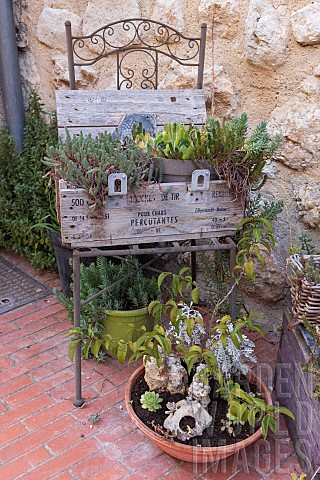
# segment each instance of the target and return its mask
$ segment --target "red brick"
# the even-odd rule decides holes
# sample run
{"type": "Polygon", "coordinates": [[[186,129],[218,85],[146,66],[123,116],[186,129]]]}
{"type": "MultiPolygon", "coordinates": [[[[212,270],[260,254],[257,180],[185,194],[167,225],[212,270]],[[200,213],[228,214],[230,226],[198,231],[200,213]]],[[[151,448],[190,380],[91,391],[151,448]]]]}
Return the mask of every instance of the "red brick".
{"type": "Polygon", "coordinates": [[[70,368],[71,366],[72,365],[68,364],[67,359],[59,358],[49,362],[48,361],[46,365],[41,366],[32,372],[32,376],[38,381],[43,379],[66,368],[70,368]]]}
{"type": "Polygon", "coordinates": [[[120,370],[121,368],[120,364],[114,359],[108,356],[106,362],[101,362],[97,363],[92,359],[87,360],[83,363],[82,368],[84,373],[88,372],[93,370],[99,373],[105,377],[107,377],[115,372],[120,370]]]}
{"type": "Polygon", "coordinates": [[[212,480],[213,478],[216,480],[224,480],[228,479],[237,472],[240,468],[238,465],[238,457],[234,465],[234,455],[231,456],[212,463],[196,464],[194,466],[194,472],[203,473],[203,480],[212,480]]]}
{"type": "Polygon", "coordinates": [[[107,455],[106,452],[102,451],[90,456],[90,457],[81,462],[76,466],[72,468],[72,472],[81,480],[85,480],[90,479],[98,472],[106,468],[110,468],[110,460],[107,455]]]}
{"type": "Polygon", "coordinates": [[[7,396],[5,400],[8,405],[11,409],[24,403],[42,394],[44,390],[41,385],[42,384],[33,384],[29,386],[28,386],[13,394],[9,396],[7,396]]]}
{"type": "Polygon", "coordinates": [[[51,459],[46,462],[37,468],[36,473],[37,477],[35,477],[35,474],[31,472],[21,476],[20,480],[35,480],[35,478],[44,479],[50,479],[61,472],[70,468],[77,463],[82,460],[90,456],[98,451],[99,447],[97,443],[94,439],[86,439],[80,444],[70,449],[62,454],[51,459]]]}
{"type": "MultiPolygon", "coordinates": [[[[97,412],[101,413],[107,411],[110,407],[114,406],[124,399],[124,392],[117,389],[113,389],[113,390],[109,392],[101,397],[100,396],[94,400],[93,412],[89,412],[89,414],[97,412]]],[[[74,415],[80,420],[86,420],[88,417],[88,410],[92,405],[88,402],[85,409],[82,408],[75,411],[74,415]]],[[[119,412],[118,412],[114,421],[116,421],[124,415],[119,415],[119,412]]],[[[86,401],[85,395],[83,395],[85,400],[86,401]]]]}
{"type": "MultiPolygon", "coordinates": [[[[17,478],[20,475],[32,469],[52,456],[50,454],[45,448],[41,446],[14,460],[0,468],[0,478],[8,480],[17,478]]],[[[35,476],[32,478],[36,478],[35,476]]]]}
{"type": "Polygon", "coordinates": [[[38,308],[39,309],[43,309],[53,305],[61,305],[55,295],[51,295],[51,296],[37,301],[36,304],[38,308]]]}
{"type": "Polygon", "coordinates": [[[60,337],[60,343],[59,345],[55,345],[54,352],[54,353],[57,357],[61,357],[68,358],[67,356],[68,354],[69,340],[68,339],[64,340],[60,337]]]}
{"type": "Polygon", "coordinates": [[[256,454],[255,458],[252,462],[253,467],[258,471],[264,474],[270,474],[273,470],[287,459],[293,451],[293,446],[289,438],[269,438],[269,436],[266,440],[260,439],[256,442],[254,446],[256,454]]]}
{"type": "MultiPolygon", "coordinates": [[[[198,478],[199,476],[199,472],[197,466],[190,463],[183,462],[175,469],[169,473],[168,473],[162,477],[163,479],[168,480],[194,480],[198,478]]],[[[210,480],[216,479],[215,478],[215,477],[210,477],[210,480]]],[[[201,464],[200,467],[202,467],[201,464]]]]}
{"type": "Polygon", "coordinates": [[[5,406],[3,402],[0,398],[0,414],[2,414],[8,411],[8,409],[6,405],[5,406]]]}
{"type": "Polygon", "coordinates": [[[20,390],[32,384],[32,380],[26,375],[25,375],[10,381],[1,385],[1,396],[4,398],[9,395],[19,391],[20,390]]]}
{"type": "Polygon", "coordinates": [[[14,364],[14,362],[8,358],[6,357],[0,360],[0,370],[2,371],[8,368],[14,364]]]}
{"type": "MultiPolygon", "coordinates": [[[[292,454],[276,468],[272,475],[276,475],[280,476],[283,475],[287,475],[288,478],[290,478],[290,473],[301,473],[301,468],[298,460],[295,454],[292,454]]],[[[269,476],[268,479],[270,478],[269,476]]]]}
{"type": "Polygon", "coordinates": [[[52,316],[57,313],[64,309],[64,308],[61,304],[57,303],[54,304],[48,306],[29,315],[27,315],[22,318],[17,320],[17,324],[22,327],[28,327],[33,323],[38,322],[41,326],[41,322],[45,327],[48,320],[48,317],[52,316]],[[42,320],[39,322],[37,321],[42,320]]]}
{"type": "Polygon", "coordinates": [[[38,310],[37,306],[33,305],[34,304],[30,304],[14,310],[2,315],[0,315],[0,325],[16,320],[38,310]]]}
{"type": "Polygon", "coordinates": [[[7,324],[0,326],[0,333],[2,337],[2,340],[5,340],[6,338],[5,336],[10,333],[15,331],[16,332],[19,330],[15,323],[16,322],[8,322],[7,324]]]}
{"type": "Polygon", "coordinates": [[[13,424],[21,420],[26,418],[33,413],[42,409],[52,404],[52,400],[49,395],[44,394],[24,404],[11,411],[9,411],[4,414],[0,415],[0,420],[1,428],[4,428],[13,424]]]}
{"type": "Polygon", "coordinates": [[[73,446],[81,442],[86,438],[93,436],[93,429],[90,428],[90,423],[85,423],[87,424],[76,425],[72,428],[71,428],[60,434],[54,438],[46,442],[47,447],[56,455],[61,453],[73,446]]]}
{"type": "Polygon", "coordinates": [[[116,373],[112,373],[112,383],[113,383],[118,386],[122,385],[123,383],[127,383],[132,373],[137,369],[137,365],[135,364],[128,367],[122,367],[122,369],[116,373]]]}
{"type": "Polygon", "coordinates": [[[10,444],[10,443],[28,433],[27,429],[20,423],[17,423],[13,425],[2,430],[0,430],[0,447],[10,444]]]}
{"type": "Polygon", "coordinates": [[[93,476],[90,480],[120,480],[124,478],[127,478],[128,471],[122,464],[117,462],[93,476]]]}
{"type": "MultiPolygon", "coordinates": [[[[63,324],[55,324],[53,329],[56,325],[59,330],[55,336],[52,336],[49,334],[50,328],[42,330],[44,338],[40,342],[39,339],[32,346],[20,350],[13,355],[13,358],[17,361],[22,362],[38,354],[48,350],[52,350],[56,347],[60,347],[63,340],[63,332],[66,332],[67,330],[63,324]]],[[[65,359],[67,354],[67,348],[65,351],[65,359]]],[[[36,335],[33,335],[33,338],[36,338],[36,335]]],[[[54,352],[56,354],[55,349],[54,352]]]]}
{"type": "Polygon", "coordinates": [[[151,460],[161,454],[163,452],[155,445],[150,441],[139,447],[138,454],[136,451],[130,454],[123,458],[123,461],[130,469],[135,470],[143,466],[151,460]]]}
{"type": "Polygon", "coordinates": [[[67,430],[71,428],[75,425],[76,421],[71,416],[67,416],[57,420],[46,426],[34,432],[29,433],[6,446],[1,449],[0,454],[0,460],[4,463],[13,460],[17,455],[18,451],[20,455],[26,453],[39,445],[44,443],[60,434],[62,432],[67,430]]]}
{"type": "Polygon", "coordinates": [[[127,434],[133,431],[137,428],[128,416],[126,416],[112,425],[107,428],[100,434],[95,436],[99,441],[104,443],[105,445],[113,443],[127,434]]]}
{"type": "Polygon", "coordinates": [[[55,358],[50,352],[46,351],[22,363],[18,363],[6,371],[5,376],[6,380],[8,380],[16,378],[27,373],[35,374],[32,371],[43,365],[55,360],[55,358]]]}
{"type": "Polygon", "coordinates": [[[32,431],[37,429],[57,419],[58,419],[75,409],[73,405],[70,401],[62,401],[57,404],[51,405],[44,409],[40,412],[35,413],[31,416],[24,420],[24,424],[26,425],[28,429],[32,431]]]}
{"type": "Polygon", "coordinates": [[[34,338],[39,342],[42,342],[48,339],[52,342],[52,346],[54,344],[60,345],[61,339],[67,332],[70,327],[70,324],[66,322],[59,322],[34,334],[34,338]]]}
{"type": "Polygon", "coordinates": [[[232,479],[237,480],[248,480],[246,479],[250,478],[250,480],[260,480],[264,479],[264,476],[255,471],[254,469],[250,468],[245,468],[232,477],[232,479]]]}
{"type": "Polygon", "coordinates": [[[4,357],[8,356],[25,348],[27,348],[34,344],[35,344],[35,340],[31,337],[26,337],[24,338],[19,338],[19,342],[12,342],[8,344],[5,344],[1,345],[0,353],[0,357],[4,357]]]}
{"type": "Polygon", "coordinates": [[[56,476],[55,476],[53,480],[74,480],[74,478],[71,474],[66,471],[60,474],[56,476]]]}
{"type": "Polygon", "coordinates": [[[177,466],[180,462],[172,457],[168,455],[163,453],[163,454],[155,458],[141,469],[129,476],[127,480],[155,480],[159,479],[163,475],[167,473],[177,466]]]}
{"type": "MultiPolygon", "coordinates": [[[[45,319],[41,318],[36,321],[30,322],[24,326],[21,326],[19,333],[19,338],[23,338],[27,336],[32,335],[35,333],[46,329],[52,325],[59,323],[57,319],[53,316],[50,316],[45,319]]],[[[6,343],[15,342],[17,339],[18,332],[10,332],[5,336],[6,343]]],[[[42,312],[36,312],[40,314],[42,312]]]]}

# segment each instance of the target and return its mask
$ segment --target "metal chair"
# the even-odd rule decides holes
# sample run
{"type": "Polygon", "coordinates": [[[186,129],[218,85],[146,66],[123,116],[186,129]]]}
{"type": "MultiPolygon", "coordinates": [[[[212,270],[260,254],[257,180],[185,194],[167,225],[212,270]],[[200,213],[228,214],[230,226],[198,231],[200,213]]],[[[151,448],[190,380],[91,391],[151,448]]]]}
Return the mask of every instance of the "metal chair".
{"type": "Polygon", "coordinates": [[[200,37],[187,37],[173,28],[157,21],[138,18],[132,18],[113,22],[102,27],[89,35],[83,36],[72,36],[71,21],[65,21],[67,44],[70,89],[76,90],[75,71],[75,66],[85,66],[92,65],[105,57],[116,56],[117,89],[125,88],[129,89],[136,85],[136,73],[134,69],[135,62],[125,65],[129,57],[139,52],[143,57],[139,87],[143,89],[157,89],[159,82],[158,76],[161,57],[168,57],[182,65],[187,66],[197,67],[198,71],[196,88],[202,90],[205,52],[206,33],[207,25],[202,22],[200,37]]]}

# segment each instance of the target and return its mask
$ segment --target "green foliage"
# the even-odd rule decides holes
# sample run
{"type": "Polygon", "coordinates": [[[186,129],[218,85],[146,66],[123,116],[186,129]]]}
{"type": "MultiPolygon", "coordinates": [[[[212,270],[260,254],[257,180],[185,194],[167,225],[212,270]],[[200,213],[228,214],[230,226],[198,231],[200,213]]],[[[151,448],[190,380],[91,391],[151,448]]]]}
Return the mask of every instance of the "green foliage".
{"type": "Polygon", "coordinates": [[[110,133],[99,133],[95,139],[90,134],[85,136],[80,132],[79,136],[71,136],[67,130],[66,140],[64,144],[60,139],[58,146],[48,146],[45,164],[51,167],[51,174],[53,178],[62,178],[70,184],[85,189],[92,201],[92,207],[101,207],[105,202],[108,191],[108,178],[110,174],[122,172],[127,175],[128,191],[133,191],[141,185],[154,179],[154,169],[148,152],[143,152],[131,139],[124,144],[118,139],[113,139],[110,133]]]}
{"type": "Polygon", "coordinates": [[[284,206],[284,200],[279,200],[275,202],[274,201],[268,202],[270,201],[262,201],[262,197],[260,192],[254,196],[250,201],[247,208],[246,213],[246,217],[262,217],[272,222],[276,220],[279,214],[283,212],[284,206]]]}
{"type": "MultiPolygon", "coordinates": [[[[72,337],[69,348],[69,358],[73,359],[75,347],[81,340],[83,356],[87,359],[91,354],[97,359],[101,358],[103,347],[108,348],[113,341],[111,337],[103,329],[102,320],[105,316],[105,310],[134,310],[145,307],[159,295],[156,279],[146,277],[141,271],[131,274],[141,266],[136,257],[128,256],[119,264],[115,264],[111,261],[107,261],[105,257],[98,257],[96,261],[87,266],[80,264],[80,301],[86,300],[106,287],[118,282],[114,287],[105,292],[87,304],[81,307],[80,320],[81,326],[70,329],[67,335],[72,337]],[[121,281],[124,276],[128,277],[121,281]]],[[[74,310],[73,299],[65,296],[56,289],[54,291],[58,299],[67,310],[68,318],[73,321],[74,310]]],[[[115,348],[118,358],[124,361],[127,351],[127,345],[121,342],[115,348]]]]}
{"type": "Polygon", "coordinates": [[[240,386],[240,385],[232,380],[230,380],[217,390],[223,398],[227,400],[228,404],[228,410],[227,417],[232,423],[236,424],[240,423],[242,425],[246,423],[253,427],[257,421],[262,421],[262,429],[263,437],[266,438],[269,427],[274,433],[277,429],[277,417],[279,413],[285,414],[294,420],[295,418],[291,411],[284,407],[277,407],[273,405],[268,405],[263,399],[256,396],[254,394],[245,392],[240,386]]]}
{"type": "Polygon", "coordinates": [[[153,412],[162,408],[161,402],[162,404],[163,400],[159,395],[159,394],[153,391],[148,391],[141,395],[140,400],[143,409],[147,409],[148,411],[153,412]]]}
{"type": "Polygon", "coordinates": [[[55,117],[47,115],[44,110],[40,98],[34,90],[29,95],[29,108],[24,131],[24,145],[22,151],[18,151],[6,127],[2,127],[0,133],[0,246],[9,250],[25,255],[30,259],[33,266],[40,269],[51,268],[55,266],[55,261],[52,244],[43,229],[31,229],[32,225],[39,222],[42,218],[48,214],[50,207],[50,192],[47,186],[47,180],[43,178],[47,171],[42,162],[47,142],[54,144],[57,140],[57,131],[55,117]]]}
{"type": "Polygon", "coordinates": [[[163,131],[158,133],[154,141],[154,147],[157,156],[167,158],[189,160],[194,160],[195,156],[195,148],[190,132],[192,127],[188,128],[185,125],[176,123],[164,125],[163,131]]]}
{"type": "Polygon", "coordinates": [[[263,171],[266,161],[272,157],[280,147],[282,142],[282,136],[278,133],[272,140],[267,131],[267,124],[263,120],[248,138],[248,127],[248,119],[246,113],[243,113],[240,118],[235,118],[228,122],[224,120],[222,123],[213,119],[208,119],[206,123],[206,129],[210,138],[211,158],[209,162],[213,165],[221,179],[225,180],[230,188],[237,194],[246,200],[251,189],[260,189],[266,180],[266,176],[263,171]]]}
{"type": "Polygon", "coordinates": [[[236,281],[238,284],[240,279],[244,274],[247,278],[254,280],[256,277],[254,260],[257,259],[261,266],[264,267],[265,261],[264,253],[266,250],[269,254],[274,247],[275,243],[272,224],[265,217],[246,217],[240,221],[237,227],[238,231],[242,229],[241,233],[241,237],[238,242],[238,252],[236,258],[236,262],[235,273],[237,274],[236,281]]]}
{"type": "MultiPolygon", "coordinates": [[[[263,219],[271,223],[275,221],[284,208],[284,202],[281,200],[274,202],[263,201],[259,192],[251,199],[246,210],[246,217],[247,221],[238,226],[237,232],[232,238],[242,252],[237,259],[238,263],[236,268],[237,282],[239,283],[241,277],[248,276],[245,267],[245,263],[252,260],[247,271],[253,280],[255,276],[255,266],[254,259],[259,252],[260,258],[259,262],[263,267],[264,261],[264,253],[267,247],[257,240],[260,233],[260,240],[265,241],[269,244],[268,251],[274,246],[273,230],[258,219],[263,219]],[[255,237],[253,234],[255,227],[255,237]],[[257,228],[259,232],[257,236],[257,228]],[[252,272],[252,264],[254,268],[252,272]]],[[[209,253],[204,252],[200,252],[199,259],[200,257],[201,271],[206,285],[212,294],[212,296],[219,305],[219,312],[224,313],[228,311],[228,291],[230,280],[230,265],[229,252],[222,250],[209,253]],[[223,300],[218,302],[219,298],[223,298],[223,300]]],[[[241,297],[237,299],[238,306],[241,307],[241,297]]]]}
{"type": "Polygon", "coordinates": [[[301,241],[301,246],[299,251],[308,255],[315,255],[316,251],[316,249],[310,236],[307,232],[302,232],[300,236],[299,237],[300,243],[301,241]]]}
{"type": "Polygon", "coordinates": [[[96,424],[100,421],[101,417],[100,419],[100,413],[92,413],[89,417],[89,422],[92,424],[96,424]]]}

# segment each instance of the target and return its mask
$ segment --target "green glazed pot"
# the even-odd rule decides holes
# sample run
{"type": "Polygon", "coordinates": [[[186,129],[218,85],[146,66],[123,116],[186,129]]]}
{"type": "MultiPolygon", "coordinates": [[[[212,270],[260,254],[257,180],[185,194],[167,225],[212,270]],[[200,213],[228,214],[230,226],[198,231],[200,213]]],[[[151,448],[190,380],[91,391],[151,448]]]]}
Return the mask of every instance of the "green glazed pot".
{"type": "MultiPolygon", "coordinates": [[[[122,339],[127,341],[130,340],[135,341],[140,337],[139,332],[131,330],[133,324],[135,329],[145,326],[147,331],[151,331],[154,323],[153,317],[149,316],[147,307],[136,310],[129,311],[105,310],[106,315],[102,322],[105,329],[105,333],[111,335],[114,341],[117,341],[122,339]]],[[[114,357],[110,348],[106,350],[108,354],[114,357]]]]}

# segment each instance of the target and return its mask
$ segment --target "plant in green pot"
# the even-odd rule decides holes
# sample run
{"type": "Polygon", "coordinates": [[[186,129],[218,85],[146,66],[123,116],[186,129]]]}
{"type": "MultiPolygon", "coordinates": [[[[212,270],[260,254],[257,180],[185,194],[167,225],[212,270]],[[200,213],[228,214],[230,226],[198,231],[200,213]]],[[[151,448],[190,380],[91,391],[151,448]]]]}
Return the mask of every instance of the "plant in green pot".
{"type": "MultiPolygon", "coordinates": [[[[67,335],[71,337],[69,356],[72,360],[76,345],[81,341],[83,355],[86,359],[91,355],[98,359],[102,358],[105,352],[111,355],[116,355],[123,360],[127,355],[127,345],[129,341],[135,341],[142,331],[153,330],[153,319],[147,309],[148,304],[158,296],[159,292],[156,279],[147,277],[142,271],[135,272],[140,268],[138,258],[131,256],[127,256],[118,265],[104,257],[98,257],[95,263],[91,262],[90,266],[80,265],[80,297],[83,302],[107,287],[112,286],[111,288],[81,307],[80,327],[70,329],[67,335]]],[[[73,301],[56,290],[57,299],[66,307],[70,321],[73,321],[73,314],[74,310],[73,301]]]]}

